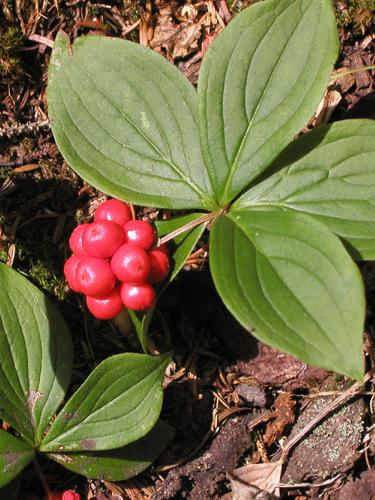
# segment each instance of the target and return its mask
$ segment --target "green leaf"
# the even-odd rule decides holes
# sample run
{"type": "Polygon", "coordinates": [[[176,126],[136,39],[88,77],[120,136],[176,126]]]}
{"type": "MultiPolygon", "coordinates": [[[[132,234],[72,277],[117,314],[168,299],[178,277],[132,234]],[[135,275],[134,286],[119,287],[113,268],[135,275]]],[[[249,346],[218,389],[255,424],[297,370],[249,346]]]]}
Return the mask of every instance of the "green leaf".
{"type": "Polygon", "coordinates": [[[328,83],[338,51],[338,41],[336,23],[330,0],[268,0],[255,4],[238,15],[220,34],[206,54],[200,71],[198,87],[202,145],[206,163],[218,201],[224,206],[231,201],[261,173],[302,128],[313,114],[321,99],[328,83]]]}
{"type": "Polygon", "coordinates": [[[0,430],[0,488],[1,488],[13,480],[34,458],[34,450],[26,443],[15,437],[7,432],[0,430]]]}
{"type": "Polygon", "coordinates": [[[76,453],[64,454],[48,454],[48,457],[59,463],[66,468],[72,471],[93,479],[103,479],[111,481],[116,481],[125,480],[134,476],[145,470],[159,456],[173,436],[173,429],[163,421],[159,420],[150,432],[142,438],[126,446],[112,450],[97,452],[76,453]]]}
{"type": "MultiPolygon", "coordinates": [[[[158,291],[159,296],[176,277],[184,265],[186,260],[198,242],[203,233],[205,228],[205,224],[200,224],[192,229],[180,234],[168,243],[171,253],[171,272],[167,279],[160,284],[158,291]]],[[[154,312],[154,307],[144,313],[129,310],[129,314],[143,350],[146,354],[147,350],[147,343],[148,331],[154,312]]],[[[162,221],[156,221],[156,226],[159,237],[162,237],[166,235],[201,216],[201,213],[193,213],[162,221]]]]}
{"type": "Polygon", "coordinates": [[[162,382],[166,366],[169,361],[169,355],[153,356],[131,353],[113,355],[100,363],[62,409],[42,443],[40,450],[44,452],[69,451],[81,451],[105,450],[121,447],[146,435],[155,424],[159,416],[163,399],[162,382]]]}
{"type": "Polygon", "coordinates": [[[211,235],[210,250],[210,264],[214,282],[223,301],[240,323],[262,341],[292,355],[309,364],[338,372],[359,380],[363,379],[362,346],[365,306],[364,292],[360,273],[339,239],[322,224],[307,215],[280,208],[256,207],[231,211],[228,216],[221,216],[215,221],[211,235]]]}
{"type": "Polygon", "coordinates": [[[128,310],[129,316],[133,325],[135,331],[137,335],[144,353],[148,353],[148,332],[151,321],[155,310],[155,305],[145,312],[139,311],[128,310]]]}
{"type": "Polygon", "coordinates": [[[368,120],[347,120],[318,128],[302,136],[292,143],[275,161],[270,170],[276,173],[247,192],[235,203],[236,207],[260,205],[273,205],[282,206],[310,214],[322,222],[333,232],[344,239],[353,255],[361,259],[375,259],[375,122],[368,120]]]}
{"type": "Polygon", "coordinates": [[[187,79],[174,67],[158,54],[138,44],[120,39],[97,36],[79,37],[71,48],[67,34],[60,32],[56,38],[49,68],[48,105],[53,133],[58,146],[69,165],[80,175],[95,187],[118,198],[144,205],[172,208],[212,208],[217,204],[213,201],[212,188],[204,164],[200,147],[196,111],[196,93],[187,79]]]}
{"type": "MultiPolygon", "coordinates": [[[[170,275],[164,283],[163,289],[167,287],[176,277],[185,264],[186,260],[197,244],[203,233],[205,228],[205,224],[200,224],[192,229],[180,234],[168,243],[168,245],[171,249],[172,270],[170,275]]],[[[166,235],[201,216],[201,213],[195,213],[191,214],[185,215],[162,221],[157,221],[156,225],[159,237],[162,237],[166,235]]]]}
{"type": "Polygon", "coordinates": [[[69,385],[72,368],[72,348],[70,335],[62,317],[45,295],[18,273],[3,264],[0,264],[0,378],[0,416],[21,433],[27,441],[38,445],[46,428],[61,402],[69,385]]]}

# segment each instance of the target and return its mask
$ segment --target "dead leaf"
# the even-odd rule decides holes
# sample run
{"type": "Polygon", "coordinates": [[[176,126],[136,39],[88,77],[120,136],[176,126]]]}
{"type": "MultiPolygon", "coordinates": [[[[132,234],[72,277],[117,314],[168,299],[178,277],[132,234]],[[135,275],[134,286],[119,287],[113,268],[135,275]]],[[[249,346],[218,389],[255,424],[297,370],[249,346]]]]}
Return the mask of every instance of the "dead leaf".
{"type": "MultiPolygon", "coordinates": [[[[279,490],[277,486],[279,484],[282,470],[283,462],[280,460],[276,462],[256,464],[250,464],[233,470],[229,475],[233,490],[233,482],[239,483],[243,486],[255,486],[258,490],[279,496],[279,490]]],[[[247,490],[238,484],[235,484],[235,489],[240,496],[234,497],[235,500],[242,500],[254,498],[258,499],[262,498],[266,499],[267,497],[250,496],[250,489],[247,490]]],[[[275,498],[274,496],[270,498],[275,498]]]]}
{"type": "Polygon", "coordinates": [[[274,442],[282,437],[285,427],[290,424],[294,423],[295,418],[295,414],[294,412],[296,404],[291,394],[287,392],[281,392],[276,399],[274,405],[272,419],[268,423],[263,438],[264,443],[268,446],[271,446],[274,442]]]}
{"type": "Polygon", "coordinates": [[[342,98],[341,94],[336,90],[331,89],[327,91],[319,105],[312,123],[315,127],[327,123],[330,119],[334,111],[342,98]]]}

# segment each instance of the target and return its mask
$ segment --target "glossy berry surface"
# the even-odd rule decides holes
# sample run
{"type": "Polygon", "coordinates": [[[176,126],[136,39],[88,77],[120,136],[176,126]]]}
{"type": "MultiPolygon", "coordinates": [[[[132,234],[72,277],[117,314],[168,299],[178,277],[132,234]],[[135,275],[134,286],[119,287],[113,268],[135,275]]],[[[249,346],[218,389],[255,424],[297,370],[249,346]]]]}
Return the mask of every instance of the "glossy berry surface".
{"type": "Polygon", "coordinates": [[[144,282],[148,277],[151,267],[150,259],[145,250],[138,246],[130,243],[126,243],[120,247],[113,256],[111,260],[111,267],[117,279],[121,281],[124,281],[135,284],[144,282]]]}
{"type": "Polygon", "coordinates": [[[147,252],[151,262],[151,268],[150,273],[148,278],[151,283],[158,283],[164,280],[168,276],[170,267],[170,263],[168,254],[164,251],[158,248],[147,252]]]}
{"type": "Polygon", "coordinates": [[[121,286],[121,296],[123,304],[128,308],[137,311],[143,311],[148,309],[154,305],[156,298],[156,293],[154,288],[149,282],[145,282],[137,285],[133,285],[125,282],[121,286]]]}
{"type": "Polygon", "coordinates": [[[88,228],[90,224],[86,223],[85,224],[81,224],[76,227],[71,234],[69,241],[69,246],[73,253],[77,255],[87,255],[87,253],[84,249],[83,247],[83,243],[82,239],[84,231],[88,228]]]}
{"type": "Polygon", "coordinates": [[[94,257],[85,257],[77,267],[76,274],[77,282],[81,292],[86,295],[93,296],[103,296],[109,294],[115,285],[115,277],[109,263],[102,259],[94,257]]]}
{"type": "Polygon", "coordinates": [[[107,220],[112,221],[122,226],[128,222],[132,220],[132,213],[130,207],[125,203],[119,200],[115,199],[110,199],[99,206],[96,210],[94,216],[94,221],[103,220],[107,220]]]}
{"type": "Polygon", "coordinates": [[[78,266],[82,260],[82,256],[74,255],[74,254],[66,260],[64,267],[64,274],[67,282],[72,291],[80,292],[80,288],[76,276],[76,271],[78,266]]]}
{"type": "Polygon", "coordinates": [[[125,239],[126,243],[132,243],[146,250],[150,249],[154,245],[156,238],[156,234],[154,229],[151,224],[144,221],[138,220],[133,220],[124,225],[125,239]]]}
{"type": "Polygon", "coordinates": [[[73,490],[65,490],[62,495],[62,500],[81,500],[81,495],[73,490]]]}
{"type": "Polygon", "coordinates": [[[120,246],[124,243],[125,237],[123,228],[114,222],[106,220],[100,220],[90,224],[85,230],[82,237],[83,247],[89,255],[103,259],[111,257],[120,246]]]}
{"type": "Polygon", "coordinates": [[[92,314],[96,318],[104,320],[112,319],[120,313],[124,306],[121,297],[119,288],[114,288],[108,295],[101,297],[96,297],[86,296],[86,304],[89,310],[92,314]]]}

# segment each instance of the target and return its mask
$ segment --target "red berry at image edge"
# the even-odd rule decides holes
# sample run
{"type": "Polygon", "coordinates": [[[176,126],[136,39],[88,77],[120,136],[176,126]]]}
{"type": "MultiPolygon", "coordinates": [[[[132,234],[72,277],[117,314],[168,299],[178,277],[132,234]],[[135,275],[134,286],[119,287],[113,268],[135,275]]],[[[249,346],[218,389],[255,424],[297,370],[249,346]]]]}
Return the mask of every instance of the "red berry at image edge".
{"type": "Polygon", "coordinates": [[[169,255],[159,248],[147,252],[151,262],[151,268],[148,279],[152,283],[158,283],[164,280],[168,276],[170,267],[169,255]]]}
{"type": "Polygon", "coordinates": [[[125,237],[122,227],[114,222],[106,220],[100,220],[90,224],[84,231],[82,238],[83,247],[89,255],[103,259],[111,257],[118,248],[124,243],[125,237]]]}
{"type": "Polygon", "coordinates": [[[64,274],[67,282],[72,291],[80,292],[80,288],[76,276],[76,272],[78,265],[82,262],[82,257],[74,254],[66,260],[64,267],[64,274]]]}
{"type": "Polygon", "coordinates": [[[147,222],[139,220],[133,220],[124,225],[125,239],[125,243],[132,243],[146,250],[150,249],[154,245],[156,238],[156,233],[152,225],[147,222]]]}
{"type": "Polygon", "coordinates": [[[94,221],[103,220],[107,220],[112,221],[122,226],[131,220],[132,220],[132,213],[130,208],[128,204],[116,199],[111,199],[98,206],[95,212],[94,217],[94,221]]]}
{"type": "Polygon", "coordinates": [[[149,257],[145,250],[138,246],[130,243],[125,243],[116,251],[111,260],[111,267],[117,279],[123,281],[134,284],[141,283],[147,280],[151,267],[151,262],[149,257]]]}
{"type": "Polygon", "coordinates": [[[79,288],[82,293],[93,297],[104,296],[110,293],[115,286],[115,277],[109,263],[102,259],[94,257],[84,257],[77,267],[76,273],[76,277],[79,288]]]}
{"type": "Polygon", "coordinates": [[[86,296],[86,304],[89,310],[93,316],[99,319],[105,320],[112,319],[120,313],[124,307],[121,297],[119,288],[116,288],[107,295],[102,297],[94,297],[86,296]]]}
{"type": "Polygon", "coordinates": [[[156,294],[155,290],[151,284],[147,282],[145,282],[137,285],[133,285],[128,283],[123,283],[120,289],[122,301],[125,306],[129,309],[137,311],[143,311],[148,309],[152,307],[155,302],[156,298],[156,294]]]}
{"type": "Polygon", "coordinates": [[[81,500],[81,495],[73,490],[67,490],[63,492],[62,496],[62,500],[81,500]]]}
{"type": "Polygon", "coordinates": [[[69,239],[69,246],[73,253],[77,255],[87,255],[87,253],[83,247],[82,240],[83,233],[90,224],[86,223],[85,224],[81,224],[79,225],[73,230],[69,239]]]}

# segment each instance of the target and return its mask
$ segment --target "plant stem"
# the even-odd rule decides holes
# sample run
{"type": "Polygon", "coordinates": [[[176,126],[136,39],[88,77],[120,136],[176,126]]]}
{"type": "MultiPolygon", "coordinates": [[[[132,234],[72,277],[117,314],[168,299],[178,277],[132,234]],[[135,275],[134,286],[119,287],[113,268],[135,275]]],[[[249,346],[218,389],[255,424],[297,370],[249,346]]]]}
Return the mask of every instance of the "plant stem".
{"type": "Polygon", "coordinates": [[[375,65],[368,65],[370,66],[365,66],[357,68],[349,69],[346,71],[338,72],[340,71],[333,72],[332,76],[332,80],[335,79],[343,77],[347,75],[356,73],[370,70],[375,69],[375,65]]]}
{"type": "Polygon", "coordinates": [[[52,498],[52,492],[47,481],[38,461],[37,457],[33,458],[33,463],[38,475],[47,496],[48,500],[52,498]]]}
{"type": "Polygon", "coordinates": [[[177,236],[203,223],[207,224],[211,221],[218,217],[224,211],[220,210],[221,211],[212,212],[208,214],[205,214],[191,221],[175,230],[163,237],[158,240],[157,247],[173,239],[177,236]]]}

